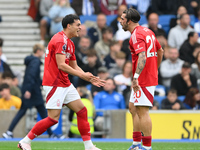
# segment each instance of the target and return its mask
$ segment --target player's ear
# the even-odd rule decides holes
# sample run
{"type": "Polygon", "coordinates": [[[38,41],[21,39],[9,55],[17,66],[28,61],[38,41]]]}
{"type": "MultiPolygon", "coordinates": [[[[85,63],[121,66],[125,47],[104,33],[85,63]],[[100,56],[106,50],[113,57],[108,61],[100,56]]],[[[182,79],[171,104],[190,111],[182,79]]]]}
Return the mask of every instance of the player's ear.
{"type": "Polygon", "coordinates": [[[70,28],[72,26],[69,24],[67,24],[67,28],[70,28]]]}

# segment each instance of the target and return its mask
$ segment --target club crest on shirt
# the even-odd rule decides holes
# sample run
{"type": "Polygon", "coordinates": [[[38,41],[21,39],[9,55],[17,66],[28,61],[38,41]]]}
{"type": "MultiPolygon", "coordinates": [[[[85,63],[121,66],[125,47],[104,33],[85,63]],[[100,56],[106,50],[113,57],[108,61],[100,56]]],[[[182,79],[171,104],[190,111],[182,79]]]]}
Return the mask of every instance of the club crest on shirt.
{"type": "Polygon", "coordinates": [[[65,54],[66,54],[65,49],[66,51],[67,45],[65,43],[62,47],[62,53],[65,54]]]}
{"type": "Polygon", "coordinates": [[[62,48],[64,51],[66,50],[67,46],[65,43],[62,48]]]}
{"type": "Polygon", "coordinates": [[[58,98],[57,103],[58,108],[60,105],[60,100],[58,98]]]}

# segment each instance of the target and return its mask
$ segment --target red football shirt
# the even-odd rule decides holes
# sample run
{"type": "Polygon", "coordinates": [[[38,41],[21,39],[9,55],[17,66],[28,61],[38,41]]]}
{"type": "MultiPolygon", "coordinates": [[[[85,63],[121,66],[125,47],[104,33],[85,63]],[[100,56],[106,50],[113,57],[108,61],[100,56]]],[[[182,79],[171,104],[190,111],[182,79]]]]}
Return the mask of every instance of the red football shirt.
{"type": "Polygon", "coordinates": [[[131,37],[129,41],[130,48],[132,56],[133,74],[134,75],[136,70],[138,58],[138,53],[145,51],[146,53],[146,62],[145,66],[140,75],[138,79],[139,84],[141,87],[150,86],[154,86],[158,84],[158,78],[157,59],[157,49],[158,51],[161,47],[155,36],[155,34],[149,29],[145,27],[139,26],[137,26],[132,33],[131,37]]]}
{"type": "Polygon", "coordinates": [[[75,53],[75,47],[72,41],[67,37],[63,31],[61,31],[53,36],[48,45],[46,51],[45,56],[44,73],[43,78],[43,82],[42,84],[46,86],[50,86],[67,87],[71,85],[71,83],[68,77],[68,73],[65,72],[61,70],[59,70],[56,61],[56,54],[60,53],[61,54],[65,55],[66,57],[65,63],[68,64],[70,60],[76,60],[75,53]]]}

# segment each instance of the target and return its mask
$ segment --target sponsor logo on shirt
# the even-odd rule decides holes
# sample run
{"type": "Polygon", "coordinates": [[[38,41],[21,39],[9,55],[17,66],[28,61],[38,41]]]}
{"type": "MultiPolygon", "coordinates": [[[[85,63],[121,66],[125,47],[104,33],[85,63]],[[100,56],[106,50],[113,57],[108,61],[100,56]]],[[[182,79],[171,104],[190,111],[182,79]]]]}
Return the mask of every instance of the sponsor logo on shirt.
{"type": "Polygon", "coordinates": [[[139,43],[137,46],[137,49],[134,51],[137,51],[143,49],[143,47],[140,47],[139,43]]]}
{"type": "Polygon", "coordinates": [[[138,103],[138,102],[137,98],[134,102],[134,103],[138,103]]]}

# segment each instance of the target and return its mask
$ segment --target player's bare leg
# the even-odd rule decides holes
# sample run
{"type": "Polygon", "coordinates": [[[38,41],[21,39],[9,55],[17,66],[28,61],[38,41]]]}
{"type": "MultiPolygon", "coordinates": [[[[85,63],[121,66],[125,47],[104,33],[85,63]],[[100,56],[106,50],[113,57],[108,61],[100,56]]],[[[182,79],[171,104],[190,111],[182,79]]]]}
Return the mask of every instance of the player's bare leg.
{"type": "Polygon", "coordinates": [[[90,126],[88,121],[87,114],[87,110],[86,108],[80,99],[73,101],[67,104],[67,108],[68,107],[74,111],[77,115],[77,118],[78,128],[84,143],[85,149],[86,150],[101,150],[97,148],[93,145],[93,144],[91,140],[90,126]]]}
{"type": "Polygon", "coordinates": [[[59,122],[58,121],[60,116],[60,114],[61,110],[59,109],[48,109],[48,117],[45,118],[36,123],[34,127],[31,130],[26,137],[25,137],[19,142],[18,147],[23,150],[31,150],[31,141],[35,138],[43,133],[50,127],[54,125],[59,122]]]}
{"type": "Polygon", "coordinates": [[[40,34],[42,43],[40,43],[44,45],[45,43],[45,37],[47,30],[46,32],[47,28],[47,21],[43,19],[40,21],[40,34]]]}
{"type": "Polygon", "coordinates": [[[143,147],[148,150],[151,149],[151,140],[152,124],[151,119],[149,115],[149,105],[148,107],[146,106],[137,106],[136,109],[139,119],[141,130],[143,132],[144,136],[142,138],[143,147]]]}
{"type": "Polygon", "coordinates": [[[130,102],[129,103],[129,110],[132,116],[133,126],[133,142],[132,146],[127,150],[131,150],[135,149],[139,148],[137,149],[141,148],[141,141],[142,137],[141,133],[140,124],[139,118],[136,111],[136,106],[135,108],[134,103],[130,102]]]}

